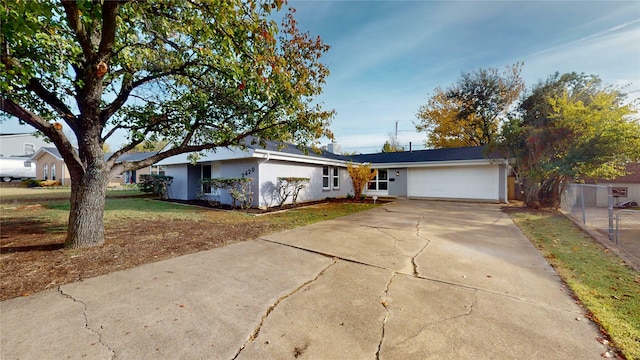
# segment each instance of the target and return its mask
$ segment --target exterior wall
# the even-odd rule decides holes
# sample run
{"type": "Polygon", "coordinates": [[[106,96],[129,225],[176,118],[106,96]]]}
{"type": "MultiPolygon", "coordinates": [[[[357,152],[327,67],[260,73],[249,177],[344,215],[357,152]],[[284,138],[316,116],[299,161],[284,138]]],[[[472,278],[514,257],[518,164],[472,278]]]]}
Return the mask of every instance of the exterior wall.
{"type": "Polygon", "coordinates": [[[393,196],[407,196],[407,168],[389,168],[389,186],[388,195],[393,196]]]}
{"type": "MultiPolygon", "coordinates": [[[[616,183],[608,184],[604,183],[600,183],[597,185],[606,186],[611,185],[614,187],[627,187],[627,197],[614,197],[614,205],[627,201],[634,201],[640,204],[640,184],[636,183],[616,183]]],[[[596,206],[601,207],[608,207],[608,190],[604,188],[599,189],[595,192],[596,200],[596,206]]]]}
{"type": "Polygon", "coordinates": [[[508,174],[506,165],[501,164],[499,167],[498,181],[499,183],[498,187],[499,191],[499,202],[502,203],[508,203],[508,194],[509,190],[508,189],[507,176],[508,174]]]}
{"type": "Polygon", "coordinates": [[[36,137],[32,134],[16,134],[14,135],[4,135],[0,136],[0,156],[3,157],[32,155],[42,147],[52,146],[52,144],[46,143],[43,138],[36,137]]]}
{"type": "Polygon", "coordinates": [[[188,174],[188,164],[181,164],[179,165],[165,165],[165,175],[173,177],[173,181],[168,188],[168,197],[171,199],[188,200],[188,189],[189,191],[188,182],[189,177],[188,174]]]}
{"type": "MultiPolygon", "coordinates": [[[[260,189],[258,193],[254,193],[254,201],[258,198],[259,202],[257,205],[263,207],[269,207],[278,205],[277,189],[278,177],[293,177],[310,178],[310,183],[300,192],[297,202],[320,200],[329,197],[344,197],[353,192],[351,182],[346,167],[339,167],[339,187],[334,188],[331,176],[329,181],[330,185],[330,189],[323,189],[323,165],[306,164],[275,160],[271,160],[266,162],[261,163],[259,167],[259,173],[260,189]]],[[[285,203],[291,203],[290,197],[285,203]]]]}
{"type": "Polygon", "coordinates": [[[63,186],[68,186],[71,184],[70,177],[65,164],[63,160],[60,160],[54,156],[49,153],[45,152],[37,158],[33,160],[36,164],[36,179],[41,180],[45,180],[44,167],[46,163],[48,170],[47,180],[59,180],[63,186]],[[55,164],[56,171],[55,179],[53,179],[51,169],[53,164],[55,164]]]}

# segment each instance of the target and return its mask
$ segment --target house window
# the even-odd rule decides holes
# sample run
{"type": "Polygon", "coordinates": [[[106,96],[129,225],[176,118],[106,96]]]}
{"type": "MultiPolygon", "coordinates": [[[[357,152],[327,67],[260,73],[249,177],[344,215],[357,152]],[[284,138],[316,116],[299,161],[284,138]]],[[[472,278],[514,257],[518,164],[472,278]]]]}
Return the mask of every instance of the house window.
{"type": "Polygon", "coordinates": [[[339,168],[337,167],[333,167],[332,170],[332,185],[334,189],[339,189],[339,183],[340,179],[339,174],[339,168]]]}
{"type": "Polygon", "coordinates": [[[51,180],[56,180],[56,166],[53,162],[51,165],[51,180]]]}
{"type": "Polygon", "coordinates": [[[330,189],[330,177],[329,166],[323,166],[322,171],[322,181],[323,189],[330,189]]]}
{"type": "Polygon", "coordinates": [[[375,177],[371,180],[368,183],[367,189],[373,191],[379,190],[384,191],[388,190],[388,169],[377,169],[377,173],[375,177]]]}
{"type": "MultiPolygon", "coordinates": [[[[202,173],[201,178],[204,179],[210,179],[212,175],[212,169],[211,165],[202,165],[202,173]]],[[[204,194],[208,194],[212,193],[211,185],[207,184],[202,184],[202,193],[204,194]]]]}
{"type": "Polygon", "coordinates": [[[33,155],[35,152],[35,148],[34,144],[28,143],[24,143],[24,154],[27,155],[33,155]]]}
{"type": "Polygon", "coordinates": [[[48,164],[44,164],[43,167],[43,176],[44,180],[48,180],[48,164]]]}
{"type": "Polygon", "coordinates": [[[154,174],[164,176],[165,174],[165,168],[162,166],[156,165],[158,166],[152,166],[151,169],[151,173],[154,174]]]}

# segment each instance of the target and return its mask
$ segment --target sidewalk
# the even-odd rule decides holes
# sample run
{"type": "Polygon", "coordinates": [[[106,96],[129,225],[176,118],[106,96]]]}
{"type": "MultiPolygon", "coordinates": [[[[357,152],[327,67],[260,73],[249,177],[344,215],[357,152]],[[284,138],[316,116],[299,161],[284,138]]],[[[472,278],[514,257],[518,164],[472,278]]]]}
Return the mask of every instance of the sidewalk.
{"type": "Polygon", "coordinates": [[[23,298],[0,302],[0,358],[5,359],[309,359],[569,359],[599,359],[607,349],[596,340],[600,333],[570,296],[549,265],[497,205],[434,202],[405,200],[369,211],[217,249],[168,260],[67,285],[23,298]]]}

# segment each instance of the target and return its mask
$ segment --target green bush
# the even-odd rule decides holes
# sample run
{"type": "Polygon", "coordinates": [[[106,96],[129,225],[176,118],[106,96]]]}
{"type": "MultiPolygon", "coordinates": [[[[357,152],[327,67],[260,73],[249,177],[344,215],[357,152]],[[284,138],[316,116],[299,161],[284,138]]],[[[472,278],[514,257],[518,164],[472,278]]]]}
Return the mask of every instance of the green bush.
{"type": "Polygon", "coordinates": [[[139,178],[138,187],[142,192],[155,194],[164,199],[168,198],[167,188],[173,180],[173,177],[169,176],[150,174],[142,174],[139,178]]]}
{"type": "Polygon", "coordinates": [[[41,182],[40,180],[30,179],[25,179],[21,181],[21,185],[24,187],[28,188],[41,187],[41,182]]]}

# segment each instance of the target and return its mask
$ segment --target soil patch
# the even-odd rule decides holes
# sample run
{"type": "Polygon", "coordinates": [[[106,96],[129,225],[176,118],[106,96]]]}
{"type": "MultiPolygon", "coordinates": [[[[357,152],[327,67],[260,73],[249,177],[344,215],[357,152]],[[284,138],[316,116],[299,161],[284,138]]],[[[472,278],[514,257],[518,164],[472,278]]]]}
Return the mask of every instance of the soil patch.
{"type": "MultiPolygon", "coordinates": [[[[65,249],[63,245],[66,235],[66,225],[45,221],[38,215],[47,209],[38,205],[17,206],[15,211],[24,211],[26,216],[14,217],[3,217],[0,230],[0,301],[20,296],[25,296],[61,285],[182,255],[220,247],[237,242],[257,238],[265,234],[276,232],[299,225],[295,219],[271,221],[272,217],[242,216],[230,216],[225,212],[202,209],[200,220],[190,220],[169,218],[140,220],[121,220],[108,222],[105,226],[105,244],[99,247],[84,249],[65,249]]],[[[250,213],[268,213],[286,208],[276,208],[269,211],[250,209],[250,213]]],[[[207,202],[186,202],[196,206],[211,207],[207,202]]],[[[350,202],[346,199],[330,199],[322,202],[350,202]]],[[[312,205],[306,202],[304,206],[312,205]]]]}

